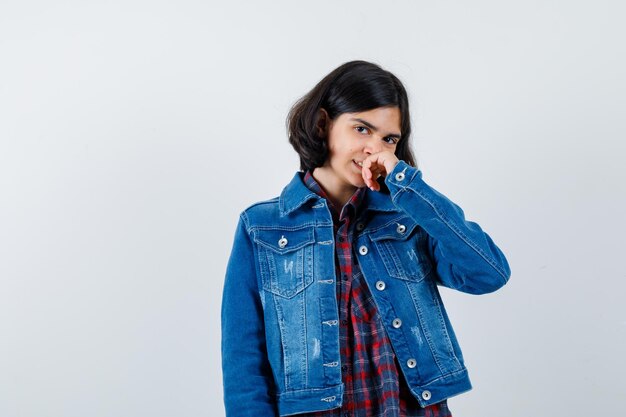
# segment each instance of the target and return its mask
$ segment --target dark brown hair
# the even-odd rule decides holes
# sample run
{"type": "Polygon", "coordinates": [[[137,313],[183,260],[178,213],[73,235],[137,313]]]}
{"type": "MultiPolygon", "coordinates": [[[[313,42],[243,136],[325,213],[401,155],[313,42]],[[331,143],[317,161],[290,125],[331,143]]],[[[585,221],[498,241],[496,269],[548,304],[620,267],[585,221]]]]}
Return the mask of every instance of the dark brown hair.
{"type": "MultiPolygon", "coordinates": [[[[380,107],[394,106],[399,108],[401,116],[401,137],[396,147],[395,156],[413,166],[417,166],[409,141],[411,130],[409,107],[407,93],[402,83],[395,75],[376,64],[361,60],[355,60],[343,64],[324,77],[313,89],[295,103],[288,113],[286,124],[289,142],[300,156],[300,171],[310,170],[323,165],[328,156],[327,139],[321,136],[318,128],[320,108],[324,109],[332,121],[344,113],[361,112],[380,107]]],[[[382,177],[378,183],[384,183],[382,177]]]]}

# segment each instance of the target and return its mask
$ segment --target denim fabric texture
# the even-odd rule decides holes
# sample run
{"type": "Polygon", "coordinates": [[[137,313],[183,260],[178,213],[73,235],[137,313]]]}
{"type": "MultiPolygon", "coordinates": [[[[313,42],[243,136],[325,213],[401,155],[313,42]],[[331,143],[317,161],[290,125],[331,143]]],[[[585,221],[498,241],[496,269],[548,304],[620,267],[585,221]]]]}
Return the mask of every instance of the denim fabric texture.
{"type": "MultiPolygon", "coordinates": [[[[303,172],[297,172],[280,196],[251,205],[241,213],[226,271],[221,310],[224,401],[227,417],[250,416],[282,416],[336,408],[342,404],[344,386],[341,377],[341,367],[324,365],[340,361],[337,298],[335,290],[335,246],[333,224],[327,201],[307,188],[303,182],[303,172]]],[[[466,220],[461,208],[422,180],[422,172],[401,160],[384,179],[390,194],[367,190],[362,202],[365,206],[356,220],[357,234],[354,238],[361,272],[373,296],[409,388],[423,408],[472,389],[462,353],[438,291],[439,285],[471,294],[486,294],[501,288],[510,279],[510,267],[503,253],[477,223],[466,220]],[[397,328],[391,325],[398,317],[403,324],[397,328]]]]}

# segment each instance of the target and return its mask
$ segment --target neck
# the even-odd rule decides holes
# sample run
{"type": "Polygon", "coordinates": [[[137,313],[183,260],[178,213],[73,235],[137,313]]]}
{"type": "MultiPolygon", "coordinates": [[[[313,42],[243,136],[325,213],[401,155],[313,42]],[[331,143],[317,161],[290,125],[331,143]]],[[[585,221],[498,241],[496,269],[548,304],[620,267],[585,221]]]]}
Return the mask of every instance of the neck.
{"type": "Polygon", "coordinates": [[[358,188],[353,185],[340,182],[337,178],[331,171],[329,167],[316,167],[311,173],[314,178],[326,193],[334,206],[340,211],[357,189],[358,188]]]}

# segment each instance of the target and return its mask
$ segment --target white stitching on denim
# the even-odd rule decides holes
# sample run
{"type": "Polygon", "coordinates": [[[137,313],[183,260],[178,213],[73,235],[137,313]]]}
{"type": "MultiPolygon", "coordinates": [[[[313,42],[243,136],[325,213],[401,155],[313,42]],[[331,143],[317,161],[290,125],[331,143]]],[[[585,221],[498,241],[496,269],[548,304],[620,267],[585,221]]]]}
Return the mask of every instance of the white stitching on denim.
{"type": "Polygon", "coordinates": [[[338,366],[338,362],[333,362],[329,363],[324,363],[323,366],[333,367],[338,366]]]}
{"type": "Polygon", "coordinates": [[[327,279],[329,280],[318,280],[317,282],[324,284],[331,284],[335,281],[331,279],[327,279]]]}
{"type": "Polygon", "coordinates": [[[333,240],[326,240],[328,241],[323,241],[317,242],[317,243],[325,245],[329,245],[333,243],[333,240]]]}
{"type": "Polygon", "coordinates": [[[326,397],[321,399],[321,401],[330,402],[334,401],[336,398],[336,396],[329,396],[331,397],[326,397]]]}
{"type": "Polygon", "coordinates": [[[338,321],[339,320],[329,320],[321,322],[324,324],[331,325],[331,326],[333,325],[337,325],[338,321]]]}

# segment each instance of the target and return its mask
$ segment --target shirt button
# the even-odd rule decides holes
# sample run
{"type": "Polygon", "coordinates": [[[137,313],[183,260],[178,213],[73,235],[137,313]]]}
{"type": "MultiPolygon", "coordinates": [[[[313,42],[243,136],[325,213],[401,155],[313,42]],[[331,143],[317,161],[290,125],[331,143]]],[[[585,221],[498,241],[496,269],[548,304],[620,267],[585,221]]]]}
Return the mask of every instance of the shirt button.
{"type": "Polygon", "coordinates": [[[405,174],[402,172],[400,172],[395,175],[395,179],[398,181],[403,181],[405,177],[405,174]]]}
{"type": "Polygon", "coordinates": [[[343,371],[347,371],[348,370],[348,366],[347,365],[343,365],[342,368],[343,371]]]}
{"type": "Polygon", "coordinates": [[[356,228],[357,231],[362,231],[364,228],[364,224],[362,223],[357,223],[356,228]]]}
{"type": "Polygon", "coordinates": [[[402,324],[402,323],[401,319],[397,318],[393,320],[392,324],[394,328],[400,328],[402,324]]]}
{"type": "Polygon", "coordinates": [[[342,237],[340,237],[338,238],[339,242],[344,242],[344,238],[342,237]]]}
{"type": "Polygon", "coordinates": [[[429,400],[431,398],[431,394],[430,391],[426,390],[422,392],[422,398],[425,400],[429,400]]]}
{"type": "Polygon", "coordinates": [[[386,285],[385,282],[381,281],[377,281],[376,284],[376,288],[381,291],[385,289],[386,285]]]}
{"type": "Polygon", "coordinates": [[[348,324],[348,320],[344,319],[341,320],[341,321],[343,325],[347,325],[348,324]]]}
{"type": "Polygon", "coordinates": [[[407,366],[410,368],[415,368],[417,363],[415,359],[413,358],[412,358],[407,361],[407,366]]]}
{"type": "Polygon", "coordinates": [[[359,253],[362,255],[364,255],[368,253],[368,248],[365,246],[361,246],[359,249],[359,253]]]}

